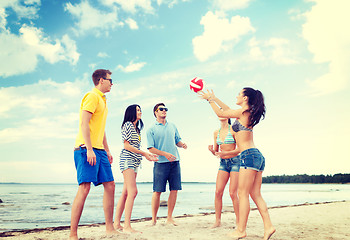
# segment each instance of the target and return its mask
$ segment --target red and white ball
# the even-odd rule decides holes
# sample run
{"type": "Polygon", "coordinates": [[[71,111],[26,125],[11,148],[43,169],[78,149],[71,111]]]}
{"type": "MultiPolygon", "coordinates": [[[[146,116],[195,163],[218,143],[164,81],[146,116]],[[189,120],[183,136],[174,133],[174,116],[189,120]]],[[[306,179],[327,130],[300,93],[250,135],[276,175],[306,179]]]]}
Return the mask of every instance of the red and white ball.
{"type": "Polygon", "coordinates": [[[199,91],[203,90],[204,86],[204,82],[203,79],[199,78],[200,77],[196,77],[190,81],[190,90],[194,91],[196,93],[199,91]]]}

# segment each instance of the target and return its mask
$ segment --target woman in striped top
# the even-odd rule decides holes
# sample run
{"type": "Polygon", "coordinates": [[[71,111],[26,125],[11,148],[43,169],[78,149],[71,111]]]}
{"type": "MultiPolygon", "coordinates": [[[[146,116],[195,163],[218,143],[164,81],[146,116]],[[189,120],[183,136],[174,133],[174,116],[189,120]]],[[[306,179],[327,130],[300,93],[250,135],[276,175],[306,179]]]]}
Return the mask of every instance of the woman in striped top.
{"type": "Polygon", "coordinates": [[[143,123],[141,119],[142,112],[139,105],[134,104],[127,107],[122,125],[122,138],[124,145],[124,149],[122,149],[120,156],[120,169],[123,174],[124,180],[123,190],[116,208],[116,215],[114,223],[114,227],[118,230],[128,233],[137,232],[136,230],[132,229],[130,223],[132,210],[135,198],[137,194],[136,178],[138,169],[143,155],[148,161],[158,161],[157,155],[151,154],[140,150],[141,137],[140,132],[143,127],[143,123]],[[124,228],[120,224],[120,220],[124,210],[125,210],[124,228]]]}

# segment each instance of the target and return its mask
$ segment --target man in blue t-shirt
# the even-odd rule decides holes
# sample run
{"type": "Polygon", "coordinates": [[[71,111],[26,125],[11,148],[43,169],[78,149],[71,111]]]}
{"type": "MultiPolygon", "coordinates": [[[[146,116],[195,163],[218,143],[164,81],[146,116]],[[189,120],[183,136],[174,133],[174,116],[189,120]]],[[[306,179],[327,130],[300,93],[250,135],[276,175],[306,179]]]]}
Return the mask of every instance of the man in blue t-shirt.
{"type": "Polygon", "coordinates": [[[176,203],[177,195],[177,191],[182,189],[181,184],[181,176],[180,169],[178,147],[187,149],[187,145],[183,143],[175,125],[166,121],[166,118],[168,109],[166,108],[164,103],[157,103],[154,108],[153,111],[156,118],[156,122],[147,132],[148,148],[151,153],[159,155],[159,161],[154,163],[153,176],[153,185],[152,208],[152,225],[155,225],[157,220],[157,214],[160,203],[160,197],[161,193],[166,191],[166,185],[168,181],[170,192],[168,200],[168,207],[167,224],[177,225],[172,216],[173,211],[176,203]]]}

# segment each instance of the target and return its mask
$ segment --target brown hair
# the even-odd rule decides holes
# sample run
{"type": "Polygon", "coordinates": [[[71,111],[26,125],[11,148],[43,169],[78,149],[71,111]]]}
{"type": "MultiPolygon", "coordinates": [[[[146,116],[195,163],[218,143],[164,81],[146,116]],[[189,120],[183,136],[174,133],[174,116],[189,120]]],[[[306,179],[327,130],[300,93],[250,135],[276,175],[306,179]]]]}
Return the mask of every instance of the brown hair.
{"type": "Polygon", "coordinates": [[[264,98],[262,93],[258,90],[248,87],[244,88],[243,89],[243,94],[248,97],[248,104],[250,109],[245,111],[246,113],[246,111],[250,113],[248,127],[253,127],[260,122],[260,120],[265,118],[266,108],[264,102],[264,98]]]}
{"type": "Polygon", "coordinates": [[[104,69],[97,69],[97,71],[96,69],[92,75],[92,79],[94,83],[94,84],[96,87],[99,83],[100,78],[105,78],[107,74],[111,75],[112,73],[111,71],[104,69]]]}
{"type": "Polygon", "coordinates": [[[159,106],[164,106],[165,108],[165,104],[163,103],[159,103],[155,105],[153,111],[155,117],[156,117],[155,113],[159,106]]]}

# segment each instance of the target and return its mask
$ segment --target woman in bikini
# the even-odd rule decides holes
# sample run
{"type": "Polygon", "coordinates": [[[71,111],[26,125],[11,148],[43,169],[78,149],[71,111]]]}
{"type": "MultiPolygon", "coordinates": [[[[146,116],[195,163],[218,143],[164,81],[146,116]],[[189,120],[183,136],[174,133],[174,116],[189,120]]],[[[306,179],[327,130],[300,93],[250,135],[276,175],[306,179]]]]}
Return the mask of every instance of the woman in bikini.
{"type": "Polygon", "coordinates": [[[236,217],[236,226],[239,218],[238,212],[239,210],[238,205],[239,205],[237,192],[239,172],[240,166],[240,158],[236,155],[240,152],[236,148],[236,143],[234,138],[233,138],[230,119],[224,118],[219,118],[221,125],[220,129],[214,131],[214,144],[208,146],[209,151],[214,155],[220,158],[220,166],[217,175],[216,183],[215,200],[215,212],[216,220],[212,227],[213,228],[220,227],[221,225],[222,202],[222,198],[224,190],[229,179],[230,179],[229,189],[229,193],[232,200],[234,210],[236,217]],[[232,151],[236,150],[236,154],[232,151]]]}
{"type": "Polygon", "coordinates": [[[258,209],[264,224],[264,240],[269,240],[275,230],[269,215],[267,206],[261,194],[262,175],[265,165],[265,159],[258,149],[255,147],[253,139],[253,128],[265,115],[265,107],[263,95],[259,90],[255,90],[251,88],[243,88],[238,95],[236,104],[240,106],[241,108],[237,110],[229,109],[231,108],[221,110],[220,107],[224,108],[226,105],[214,95],[214,91],[200,92],[200,97],[208,101],[210,105],[219,118],[236,118],[235,122],[232,125],[233,134],[240,152],[240,156],[241,164],[239,174],[238,190],[239,202],[239,220],[236,229],[230,236],[236,239],[246,238],[246,229],[250,208],[249,196],[252,198],[258,209]]]}

